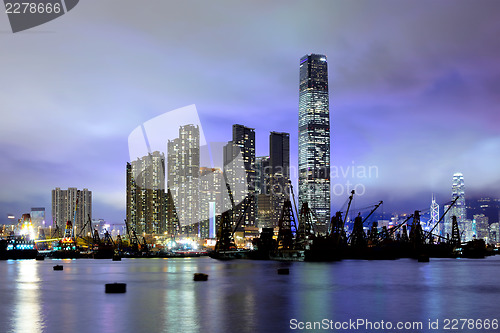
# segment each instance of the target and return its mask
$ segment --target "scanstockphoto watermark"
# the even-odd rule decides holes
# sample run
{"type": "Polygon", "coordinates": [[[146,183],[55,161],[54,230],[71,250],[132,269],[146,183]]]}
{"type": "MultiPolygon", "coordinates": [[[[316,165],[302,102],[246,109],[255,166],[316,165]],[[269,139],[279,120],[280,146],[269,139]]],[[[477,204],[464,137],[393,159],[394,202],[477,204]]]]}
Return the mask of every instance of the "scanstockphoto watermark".
{"type": "Polygon", "coordinates": [[[377,165],[367,165],[357,164],[352,160],[351,165],[343,166],[337,166],[335,165],[331,167],[330,174],[332,181],[331,191],[333,195],[338,196],[347,194],[354,190],[357,195],[361,196],[366,193],[366,189],[365,182],[379,178],[379,170],[377,165]]]}
{"type": "Polygon", "coordinates": [[[8,17],[13,34],[14,33],[26,30],[43,24],[53,20],[65,14],[74,8],[79,2],[79,0],[4,0],[5,9],[5,13],[8,17]]]}

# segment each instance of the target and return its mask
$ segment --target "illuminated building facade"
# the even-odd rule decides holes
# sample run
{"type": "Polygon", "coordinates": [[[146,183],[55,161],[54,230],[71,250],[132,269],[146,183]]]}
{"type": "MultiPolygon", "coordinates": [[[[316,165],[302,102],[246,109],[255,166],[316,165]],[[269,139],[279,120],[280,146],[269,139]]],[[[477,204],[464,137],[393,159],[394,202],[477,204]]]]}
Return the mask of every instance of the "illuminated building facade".
{"type": "Polygon", "coordinates": [[[127,224],[138,234],[160,234],[166,232],[166,219],[165,208],[166,204],[165,195],[165,158],[163,153],[156,151],[127,164],[127,224]]]}
{"type": "Polygon", "coordinates": [[[217,213],[222,211],[222,186],[225,186],[223,179],[222,170],[218,168],[214,168],[200,167],[200,174],[199,202],[200,206],[200,238],[215,238],[220,220],[220,213],[218,216],[217,213]]]}
{"type": "Polygon", "coordinates": [[[79,190],[76,188],[69,188],[66,190],[62,190],[59,188],[55,188],[52,192],[52,224],[53,228],[58,227],[61,232],[64,232],[67,222],[70,221],[75,229],[77,235],[82,230],[89,218],[92,219],[92,192],[85,188],[83,190],[79,190]]]}
{"type": "MultiPolygon", "coordinates": [[[[430,219],[428,223],[428,230],[431,230],[439,220],[439,204],[437,204],[436,200],[434,195],[432,195],[432,199],[430,207],[430,219]]],[[[441,234],[442,228],[441,226],[437,226],[435,229],[436,233],[437,233],[441,234]]]]}
{"type": "Polygon", "coordinates": [[[489,240],[489,221],[488,217],[483,214],[473,215],[473,220],[475,224],[476,228],[476,232],[474,236],[478,239],[482,239],[486,241],[487,243],[489,240]]]}
{"type": "Polygon", "coordinates": [[[270,176],[270,181],[271,217],[271,227],[277,227],[280,219],[284,201],[290,198],[289,174],[290,166],[290,158],[289,133],[271,132],[269,139],[269,147],[270,154],[269,158],[270,176]]]}
{"type": "Polygon", "coordinates": [[[255,168],[255,176],[254,180],[256,195],[257,198],[256,203],[256,227],[262,228],[271,226],[271,208],[270,185],[271,172],[270,167],[270,156],[260,156],[256,157],[255,168]]]}
{"type": "Polygon", "coordinates": [[[492,244],[496,244],[500,243],[500,225],[497,221],[496,223],[492,223],[489,227],[489,243],[492,244]]]}
{"type": "Polygon", "coordinates": [[[300,206],[306,201],[317,218],[316,229],[320,232],[326,232],[330,217],[330,128],[328,78],[327,61],[326,56],[317,54],[310,54],[301,58],[300,63],[299,108],[299,202],[300,206]]]}
{"type": "Polygon", "coordinates": [[[244,212],[246,203],[251,199],[250,205],[247,210],[240,225],[243,226],[254,226],[256,213],[255,182],[254,183],[255,173],[255,133],[254,129],[236,123],[233,127],[232,140],[224,148],[223,154],[224,162],[224,168],[225,176],[231,188],[236,207],[234,208],[232,214],[234,224],[244,212]],[[234,162],[240,153],[243,161],[243,166],[244,170],[242,170],[240,164],[234,162]]]}
{"type": "Polygon", "coordinates": [[[179,221],[180,231],[181,234],[188,237],[200,237],[200,216],[199,212],[200,204],[199,198],[200,156],[200,134],[199,127],[195,125],[190,124],[179,127],[179,137],[173,140],[168,140],[168,161],[167,165],[168,173],[168,189],[170,190],[176,212],[176,217],[179,221]]]}
{"type": "Polygon", "coordinates": [[[473,232],[472,227],[472,221],[466,220],[467,216],[466,210],[465,195],[465,189],[464,178],[462,173],[456,173],[453,175],[452,192],[452,201],[458,196],[458,200],[445,217],[445,237],[448,233],[451,237],[452,220],[452,216],[456,216],[460,232],[463,232],[464,237],[464,241],[472,240],[471,239],[473,232]]]}

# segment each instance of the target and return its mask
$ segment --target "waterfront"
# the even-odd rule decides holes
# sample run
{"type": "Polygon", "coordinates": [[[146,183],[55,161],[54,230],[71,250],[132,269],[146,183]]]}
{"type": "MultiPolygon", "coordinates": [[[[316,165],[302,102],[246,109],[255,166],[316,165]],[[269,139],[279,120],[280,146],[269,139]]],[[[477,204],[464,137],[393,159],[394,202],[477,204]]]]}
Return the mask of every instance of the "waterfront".
{"type": "MultiPolygon", "coordinates": [[[[120,261],[83,259],[73,260],[25,260],[0,262],[0,300],[0,332],[291,332],[290,320],[295,319],[299,322],[311,322],[326,319],[340,322],[361,319],[377,322],[424,322],[424,329],[418,332],[440,332],[444,330],[426,330],[429,319],[442,321],[446,318],[497,319],[500,312],[498,276],[500,272],[500,256],[480,260],[464,259],[433,259],[428,263],[419,263],[415,260],[405,259],[390,261],[358,261],[348,260],[332,263],[284,263],[269,261],[236,260],[223,262],[208,258],[150,259],[124,259],[120,261]],[[104,294],[104,284],[114,282],[127,283],[127,292],[123,294],[104,294]],[[205,282],[193,282],[193,274],[198,272],[208,273],[209,279],[205,282]],[[276,270],[281,267],[288,267],[291,275],[278,275],[276,270]],[[64,265],[64,271],[52,271],[55,264],[64,265]]],[[[350,332],[371,332],[359,328],[350,332]]],[[[401,332],[417,332],[416,330],[401,330],[401,332]]]]}

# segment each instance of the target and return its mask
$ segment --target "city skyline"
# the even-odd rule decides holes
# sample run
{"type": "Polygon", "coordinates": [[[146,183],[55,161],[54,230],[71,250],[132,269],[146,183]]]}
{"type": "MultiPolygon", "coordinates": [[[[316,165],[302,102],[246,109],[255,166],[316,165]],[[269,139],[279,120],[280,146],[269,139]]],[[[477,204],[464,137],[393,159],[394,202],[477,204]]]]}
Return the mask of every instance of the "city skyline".
{"type": "MultiPolygon", "coordinates": [[[[145,20],[134,2],[122,0],[123,11],[118,15],[110,3],[100,4],[97,16],[93,2],[82,3],[67,15],[30,32],[2,36],[5,50],[0,57],[8,65],[0,81],[3,118],[0,129],[0,149],[3,153],[0,198],[0,223],[8,223],[7,214],[14,214],[18,218],[32,207],[50,207],[50,191],[54,188],[89,188],[93,194],[93,216],[115,223],[125,219],[125,164],[128,160],[127,137],[136,126],[167,111],[196,103],[207,140],[215,143],[231,140],[231,126],[236,123],[256,129],[256,156],[269,155],[267,135],[270,131],[290,132],[290,166],[297,166],[298,59],[305,54],[319,53],[328,55],[331,99],[332,145],[332,166],[345,171],[375,166],[379,172],[371,177],[340,176],[332,179],[332,192],[335,184],[361,183],[367,192],[357,200],[362,205],[384,199],[386,211],[410,211],[428,206],[433,192],[440,206],[450,200],[451,174],[462,172],[467,181],[467,197],[490,196],[499,198],[500,178],[496,167],[500,162],[500,143],[498,101],[500,44],[497,38],[499,5],[493,2],[410,2],[402,4],[390,1],[356,4],[320,1],[314,7],[294,1],[286,7],[271,3],[265,13],[256,5],[228,4],[226,8],[199,3],[195,8],[181,3],[168,10],[162,5],[145,20]],[[245,18],[237,26],[229,13],[241,12],[260,17],[259,24],[245,18]],[[389,17],[382,9],[389,5],[394,12],[389,17]],[[129,35],[134,43],[119,36],[129,35]],[[63,51],[58,45],[67,43],[63,51]],[[226,50],[223,58],[219,50],[226,50]]],[[[339,210],[349,194],[345,192],[338,195],[332,194],[332,207],[339,210]]],[[[9,30],[7,18],[0,18],[0,31],[9,30]]]]}

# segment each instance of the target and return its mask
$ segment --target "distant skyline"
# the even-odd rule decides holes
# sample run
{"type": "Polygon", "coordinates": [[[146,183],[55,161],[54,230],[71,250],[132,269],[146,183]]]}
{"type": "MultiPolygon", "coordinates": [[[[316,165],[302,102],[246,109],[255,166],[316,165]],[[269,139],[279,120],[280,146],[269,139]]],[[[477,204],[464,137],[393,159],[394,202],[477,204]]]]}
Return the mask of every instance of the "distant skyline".
{"type": "MultiPolygon", "coordinates": [[[[325,54],[328,58],[331,128],[331,164],[340,176],[332,178],[331,185],[362,184],[366,192],[355,200],[360,208],[384,199],[384,212],[409,211],[429,207],[433,192],[439,205],[450,201],[453,173],[460,172],[464,175],[465,199],[480,196],[500,197],[500,38],[500,2],[487,0],[421,1],[257,1],[237,3],[226,1],[140,2],[128,0],[87,0],[59,19],[24,32],[12,34],[6,15],[0,15],[1,62],[3,71],[0,77],[0,185],[0,223],[9,223],[7,213],[19,218],[33,207],[45,207],[47,221],[51,215],[51,191],[56,188],[88,188],[93,194],[93,218],[121,224],[125,218],[126,164],[129,160],[127,137],[137,126],[168,111],[192,104],[196,105],[207,142],[226,142],[231,140],[232,124],[241,124],[255,129],[257,156],[268,155],[269,131],[290,132],[290,166],[297,169],[298,140],[299,58],[310,53],[325,54]],[[364,178],[343,171],[370,169],[378,171],[364,178]]],[[[348,197],[347,193],[332,196],[332,211],[339,209],[348,197]]]]}

